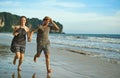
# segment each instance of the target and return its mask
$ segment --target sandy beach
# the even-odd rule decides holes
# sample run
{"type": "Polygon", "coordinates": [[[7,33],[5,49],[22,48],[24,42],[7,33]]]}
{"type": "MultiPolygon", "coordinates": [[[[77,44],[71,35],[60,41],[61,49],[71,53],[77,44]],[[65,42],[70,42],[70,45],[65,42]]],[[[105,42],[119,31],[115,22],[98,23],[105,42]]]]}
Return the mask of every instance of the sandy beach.
{"type": "Polygon", "coordinates": [[[41,57],[37,59],[37,61],[35,64],[33,61],[33,57],[36,52],[36,44],[32,42],[33,43],[27,43],[26,51],[25,56],[24,63],[23,61],[22,67],[22,71],[18,72],[17,69],[17,65],[13,65],[12,63],[14,55],[14,53],[11,53],[9,49],[10,45],[10,43],[9,45],[11,39],[7,40],[4,45],[3,42],[4,44],[5,39],[0,39],[0,78],[120,78],[120,64],[110,62],[106,60],[101,59],[96,57],[91,57],[88,53],[88,55],[78,53],[74,53],[74,52],[70,50],[66,50],[65,48],[60,48],[51,46],[51,66],[53,71],[51,74],[47,74],[46,69],[44,54],[42,53],[41,57]]]}

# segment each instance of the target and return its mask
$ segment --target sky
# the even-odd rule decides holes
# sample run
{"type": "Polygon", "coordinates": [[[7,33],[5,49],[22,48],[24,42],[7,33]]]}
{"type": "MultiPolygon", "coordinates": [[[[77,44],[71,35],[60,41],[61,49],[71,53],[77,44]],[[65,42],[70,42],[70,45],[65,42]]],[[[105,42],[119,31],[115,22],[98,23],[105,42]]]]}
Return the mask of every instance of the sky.
{"type": "Polygon", "coordinates": [[[0,0],[0,12],[9,12],[13,14],[20,15],[20,16],[24,15],[29,18],[36,18],[43,19],[45,15],[46,16],[50,16],[53,20],[60,22],[63,26],[63,32],[68,33],[86,34],[120,34],[120,0],[0,0]]]}

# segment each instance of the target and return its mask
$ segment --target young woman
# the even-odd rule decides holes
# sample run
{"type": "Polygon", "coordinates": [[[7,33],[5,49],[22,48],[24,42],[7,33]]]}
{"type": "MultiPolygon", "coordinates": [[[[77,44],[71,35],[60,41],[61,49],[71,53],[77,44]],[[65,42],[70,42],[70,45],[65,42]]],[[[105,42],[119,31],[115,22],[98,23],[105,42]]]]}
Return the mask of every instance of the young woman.
{"type": "Polygon", "coordinates": [[[34,62],[36,62],[36,60],[39,56],[40,57],[42,51],[44,51],[45,56],[46,60],[46,63],[47,73],[51,73],[52,71],[51,67],[50,66],[50,49],[49,51],[50,46],[49,35],[50,30],[49,23],[51,23],[56,30],[59,30],[59,27],[54,23],[50,17],[46,16],[47,17],[44,17],[42,25],[41,25],[35,30],[33,31],[36,32],[37,32],[37,52],[34,57],[34,62]]]}
{"type": "Polygon", "coordinates": [[[21,16],[20,19],[20,25],[13,27],[13,33],[14,37],[11,44],[11,48],[10,48],[13,53],[15,53],[15,55],[13,61],[14,66],[16,63],[17,58],[19,60],[18,67],[18,71],[21,71],[21,65],[23,61],[24,57],[25,50],[26,46],[26,34],[28,38],[29,43],[31,41],[30,32],[29,28],[26,26],[26,17],[25,16],[21,16]]]}

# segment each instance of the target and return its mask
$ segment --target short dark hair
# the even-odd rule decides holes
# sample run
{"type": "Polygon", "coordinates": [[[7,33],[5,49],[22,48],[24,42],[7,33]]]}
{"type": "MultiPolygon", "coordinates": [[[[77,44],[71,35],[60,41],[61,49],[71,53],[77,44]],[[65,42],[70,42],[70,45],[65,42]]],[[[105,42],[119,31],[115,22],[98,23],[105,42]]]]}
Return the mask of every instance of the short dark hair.
{"type": "Polygon", "coordinates": [[[48,20],[52,19],[51,18],[47,16],[46,15],[43,19],[43,21],[48,20]]]}

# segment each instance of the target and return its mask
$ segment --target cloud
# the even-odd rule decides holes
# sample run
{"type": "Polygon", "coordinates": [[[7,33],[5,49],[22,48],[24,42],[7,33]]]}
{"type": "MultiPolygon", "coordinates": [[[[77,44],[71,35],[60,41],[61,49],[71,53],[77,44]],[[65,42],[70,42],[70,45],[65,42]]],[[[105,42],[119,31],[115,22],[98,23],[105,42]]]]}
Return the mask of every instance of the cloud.
{"type": "Polygon", "coordinates": [[[17,7],[21,5],[21,2],[9,1],[0,1],[0,6],[5,7],[10,7],[8,8],[13,7],[17,7]]]}
{"type": "Polygon", "coordinates": [[[20,15],[24,15],[30,18],[35,17],[42,19],[46,15],[51,17],[54,19],[52,20],[58,21],[63,24],[64,28],[65,31],[70,32],[71,29],[72,33],[74,31],[78,32],[81,31],[87,32],[88,30],[95,31],[101,31],[102,33],[102,30],[106,31],[114,29],[114,32],[116,29],[120,29],[120,10],[115,13],[113,13],[109,15],[99,14],[98,12],[92,11],[93,12],[88,11],[84,12],[80,12],[81,7],[82,9],[88,7],[86,4],[78,2],[66,2],[55,0],[44,0],[46,1],[40,0],[38,0],[28,5],[25,3],[27,3],[27,1],[23,3],[24,2],[18,2],[8,1],[0,2],[0,6],[3,5],[1,6],[15,7],[13,8],[8,8],[0,9],[0,11],[6,11],[10,12],[14,14],[20,15]],[[26,8],[25,5],[27,6],[26,8]],[[78,11],[73,11],[76,10],[78,11]],[[87,30],[86,28],[87,26],[87,30]]]}
{"type": "Polygon", "coordinates": [[[81,8],[86,7],[86,5],[81,3],[69,2],[55,2],[54,5],[55,6],[67,8],[81,8]]]}
{"type": "Polygon", "coordinates": [[[120,17],[120,10],[119,10],[114,14],[118,17],[120,17]]]}
{"type": "MultiPolygon", "coordinates": [[[[96,13],[92,12],[94,13],[78,13],[70,12],[72,13],[68,12],[65,12],[61,13],[61,15],[64,14],[62,17],[63,17],[61,21],[63,23],[64,27],[64,31],[69,32],[78,32],[89,33],[87,32],[92,33],[97,33],[95,32],[100,33],[118,33],[116,34],[120,33],[120,31],[117,29],[120,29],[120,18],[119,20],[120,16],[120,11],[118,11],[112,15],[104,15],[96,13]]],[[[60,17],[59,18],[60,20],[60,17]]]]}
{"type": "Polygon", "coordinates": [[[43,0],[39,0],[35,1],[32,3],[26,6],[36,9],[49,9],[50,11],[51,8],[64,9],[65,10],[70,9],[74,10],[73,9],[83,8],[87,6],[86,5],[82,3],[78,2],[69,2],[71,1],[64,2],[66,1],[62,2],[64,1],[53,0],[49,0],[41,1],[43,0]]]}

